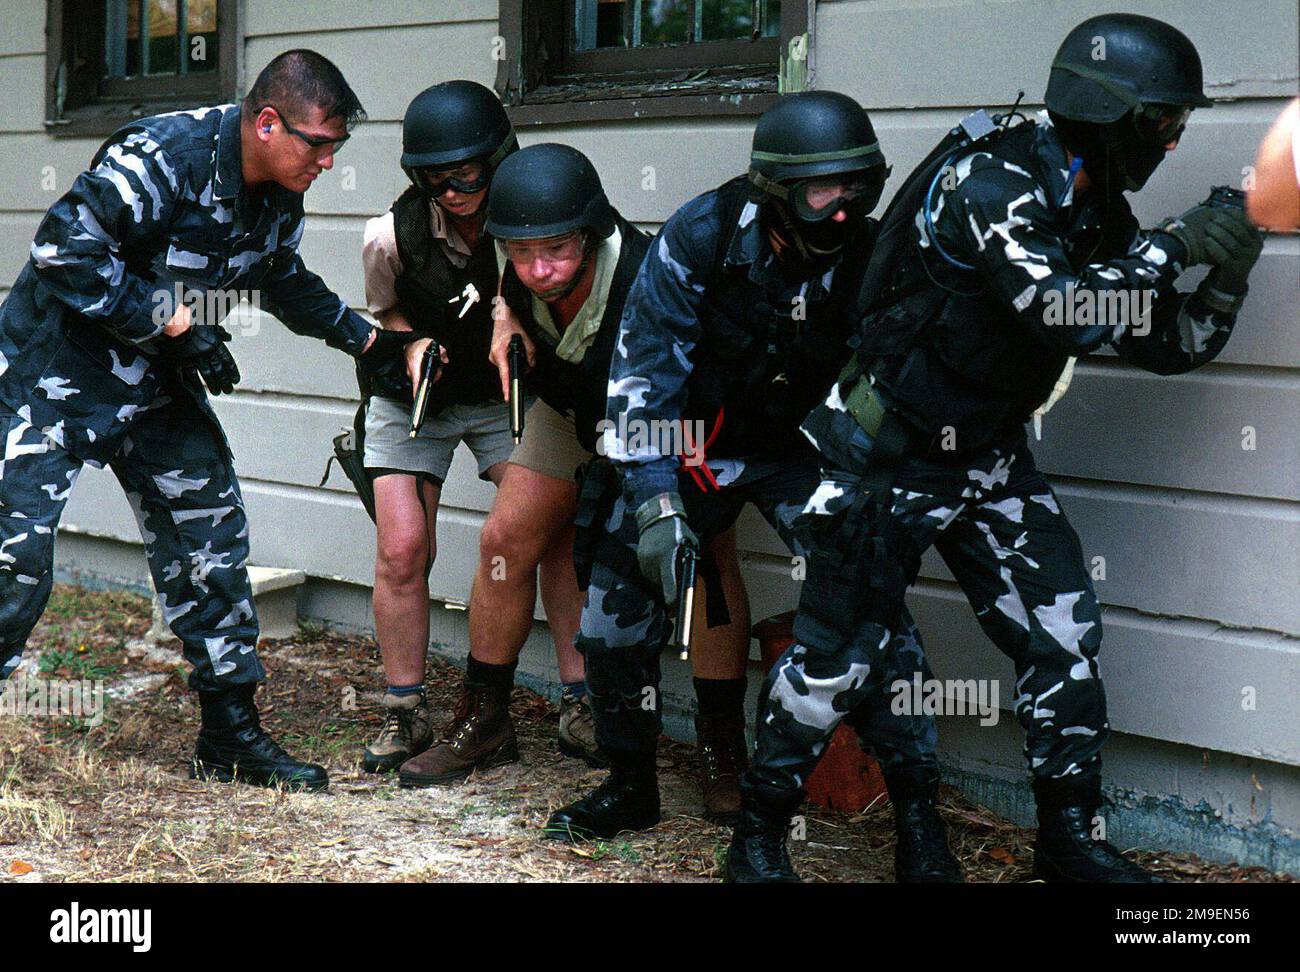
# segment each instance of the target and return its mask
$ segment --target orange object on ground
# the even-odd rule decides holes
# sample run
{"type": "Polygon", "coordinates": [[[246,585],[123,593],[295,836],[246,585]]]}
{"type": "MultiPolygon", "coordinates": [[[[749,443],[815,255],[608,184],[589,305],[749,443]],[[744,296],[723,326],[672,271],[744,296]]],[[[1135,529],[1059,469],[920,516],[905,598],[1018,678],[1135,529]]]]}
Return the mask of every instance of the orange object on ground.
{"type": "MultiPolygon", "coordinates": [[[[810,801],[817,805],[851,813],[860,811],[886,794],[884,779],[876,760],[864,752],[859,745],[856,732],[843,722],[837,729],[821,760],[805,786],[810,801]]],[[[754,625],[752,635],[759,639],[764,668],[770,671],[793,641],[793,621],[796,614],[792,611],[771,617],[754,625]]]]}

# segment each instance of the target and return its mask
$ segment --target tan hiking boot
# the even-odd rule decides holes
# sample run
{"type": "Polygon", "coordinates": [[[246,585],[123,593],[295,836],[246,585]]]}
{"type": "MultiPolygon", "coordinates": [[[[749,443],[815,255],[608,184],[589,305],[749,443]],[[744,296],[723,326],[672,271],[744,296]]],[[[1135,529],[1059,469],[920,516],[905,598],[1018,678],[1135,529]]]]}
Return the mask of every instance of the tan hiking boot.
{"type": "Polygon", "coordinates": [[[723,716],[698,714],[695,719],[699,776],[706,819],[717,823],[732,824],[738,819],[741,807],[740,776],[750,766],[743,722],[723,716]]]}
{"type": "Polygon", "coordinates": [[[560,751],[566,755],[581,759],[592,768],[603,768],[609,765],[608,760],[600,752],[596,742],[593,718],[588,697],[577,697],[566,691],[562,696],[560,708],[558,740],[560,751]]]}
{"type": "Polygon", "coordinates": [[[474,769],[483,769],[517,761],[519,757],[515,733],[508,709],[509,693],[488,687],[465,685],[452,719],[436,743],[424,752],[403,763],[399,772],[399,784],[406,788],[426,787],[467,778],[474,769]]]}
{"type": "Polygon", "coordinates": [[[386,710],[386,717],[377,737],[365,750],[362,765],[365,772],[374,773],[390,772],[412,757],[425,751],[434,741],[432,718],[425,693],[421,692],[401,696],[386,692],[382,703],[386,710]]]}

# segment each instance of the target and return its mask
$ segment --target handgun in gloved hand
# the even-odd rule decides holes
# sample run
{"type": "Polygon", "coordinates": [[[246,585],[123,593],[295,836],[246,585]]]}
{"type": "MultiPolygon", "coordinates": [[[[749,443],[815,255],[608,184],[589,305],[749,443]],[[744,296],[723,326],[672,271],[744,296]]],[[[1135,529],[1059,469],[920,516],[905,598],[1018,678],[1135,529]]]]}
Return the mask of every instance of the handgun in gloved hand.
{"type": "Polygon", "coordinates": [[[679,551],[683,546],[698,552],[699,541],[687,522],[681,498],[677,492],[664,492],[646,501],[635,511],[639,534],[637,552],[638,562],[644,575],[663,595],[665,603],[670,608],[677,603],[679,592],[677,572],[679,551]]]}
{"type": "Polygon", "coordinates": [[[1214,267],[1229,267],[1233,273],[1231,280],[1240,277],[1244,289],[1244,278],[1262,250],[1262,235],[1249,221],[1237,194],[1225,187],[1215,187],[1207,198],[1175,219],[1166,220],[1159,228],[1178,239],[1187,249],[1187,265],[1209,264],[1214,267]]]}

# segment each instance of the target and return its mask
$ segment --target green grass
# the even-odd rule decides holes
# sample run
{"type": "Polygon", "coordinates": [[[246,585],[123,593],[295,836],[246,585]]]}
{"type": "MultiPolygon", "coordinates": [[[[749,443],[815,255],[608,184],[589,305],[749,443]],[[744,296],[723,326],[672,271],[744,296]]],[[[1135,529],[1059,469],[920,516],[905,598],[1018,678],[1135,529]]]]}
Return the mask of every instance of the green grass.
{"type": "Polygon", "coordinates": [[[312,622],[301,618],[298,622],[299,638],[305,641],[312,641],[319,640],[325,637],[328,632],[328,628],[321,624],[312,622]]]}
{"type": "Polygon", "coordinates": [[[106,615],[120,615],[128,613],[149,613],[151,609],[149,598],[124,591],[93,591],[83,587],[60,585],[55,585],[44,614],[48,618],[55,618],[74,621],[106,615]]]}
{"type": "MultiPolygon", "coordinates": [[[[97,657],[99,653],[92,651],[83,645],[75,649],[49,649],[43,652],[40,659],[39,671],[42,675],[49,676],[63,675],[72,679],[96,680],[110,677],[120,671],[120,665],[107,662],[97,657]]],[[[124,649],[120,642],[111,650],[120,655],[124,649]]]]}
{"type": "Polygon", "coordinates": [[[590,856],[592,860],[599,860],[614,857],[628,864],[642,864],[642,856],[630,842],[626,840],[608,842],[604,840],[596,840],[592,845],[590,856]]]}
{"type": "Polygon", "coordinates": [[[331,762],[339,761],[345,762],[358,757],[368,741],[363,734],[361,726],[347,723],[340,724],[330,723],[314,732],[287,729],[281,734],[280,743],[301,759],[331,762]]]}

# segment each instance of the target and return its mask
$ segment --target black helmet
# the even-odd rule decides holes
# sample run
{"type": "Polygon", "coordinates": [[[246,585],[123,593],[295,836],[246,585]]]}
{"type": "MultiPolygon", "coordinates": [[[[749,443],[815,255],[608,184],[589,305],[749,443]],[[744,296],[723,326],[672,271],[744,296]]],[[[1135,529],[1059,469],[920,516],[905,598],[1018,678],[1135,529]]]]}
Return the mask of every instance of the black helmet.
{"type": "Polygon", "coordinates": [[[862,230],[866,215],[877,205],[890,172],[866,111],[851,97],[832,91],[812,91],[785,95],[759,118],[754,132],[748,177],[753,187],[751,198],[763,205],[764,220],[789,247],[777,250],[787,260],[796,260],[813,269],[832,259],[862,230]],[[829,219],[843,208],[851,218],[841,223],[829,219]],[[839,185],[822,189],[827,180],[839,185]]]}
{"type": "Polygon", "coordinates": [[[1070,31],[1053,60],[1045,100],[1047,108],[1061,117],[1083,122],[1102,123],[1114,122],[1140,106],[1155,104],[1206,108],[1213,104],[1203,93],[1202,65],[1196,47],[1181,31],[1159,20],[1134,14],[1118,13],[1092,17],[1070,31]]]}
{"type": "Polygon", "coordinates": [[[871,198],[861,208],[868,213],[877,203],[889,170],[866,111],[849,96],[829,91],[813,91],[786,95],[760,117],[754,131],[748,177],[761,196],[772,196],[790,204],[800,218],[814,222],[829,216],[835,207],[822,212],[803,205],[798,193],[791,193],[792,187],[809,180],[871,170],[871,177],[865,181],[863,195],[871,198]]]}
{"type": "Polygon", "coordinates": [[[543,143],[525,147],[509,157],[499,166],[489,192],[486,231],[498,240],[539,239],[563,235],[577,229],[588,229],[597,238],[608,238],[615,229],[614,211],[606,196],[595,168],[585,155],[573,147],[555,143],[543,143]]]}
{"type": "MultiPolygon", "coordinates": [[[[405,113],[403,125],[401,166],[416,185],[425,189],[415,170],[425,168],[447,169],[472,160],[483,160],[487,178],[502,159],[518,148],[518,142],[505,110],[495,93],[482,85],[468,80],[455,80],[431,86],[415,97],[405,113]]],[[[472,192],[484,188],[486,177],[478,187],[457,186],[461,191],[472,192]]]]}
{"type": "Polygon", "coordinates": [[[849,96],[829,91],[809,91],[784,96],[759,118],[754,132],[749,173],[751,181],[762,188],[764,181],[783,183],[818,176],[834,175],[884,165],[885,161],[866,111],[849,96]]]}
{"type": "Polygon", "coordinates": [[[1107,14],[1084,21],[1067,35],[1053,62],[1044,103],[1063,143],[1076,155],[1107,198],[1142,188],[1166,154],[1166,145],[1179,141],[1191,109],[1213,104],[1204,94],[1201,61],[1192,41],[1174,27],[1153,18],[1131,14],[1107,14]]]}

